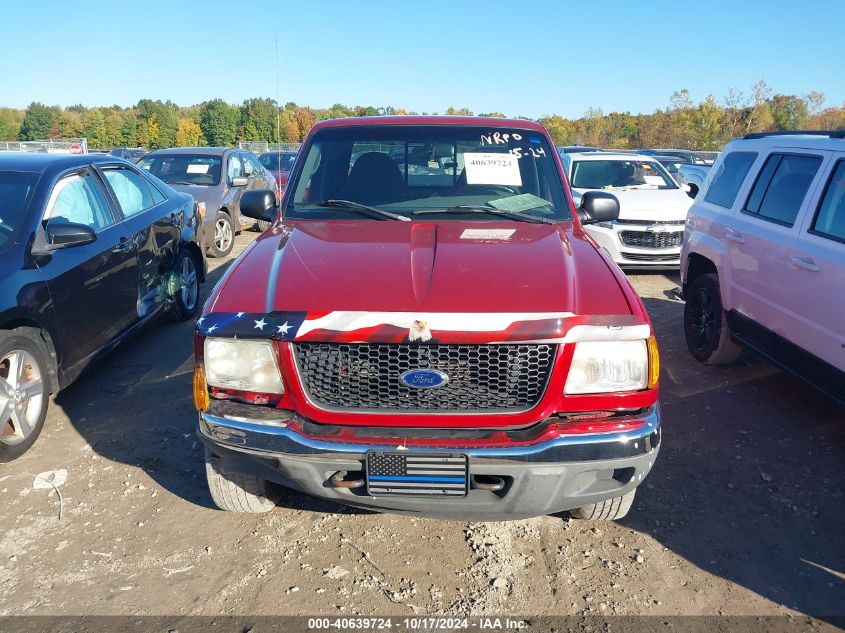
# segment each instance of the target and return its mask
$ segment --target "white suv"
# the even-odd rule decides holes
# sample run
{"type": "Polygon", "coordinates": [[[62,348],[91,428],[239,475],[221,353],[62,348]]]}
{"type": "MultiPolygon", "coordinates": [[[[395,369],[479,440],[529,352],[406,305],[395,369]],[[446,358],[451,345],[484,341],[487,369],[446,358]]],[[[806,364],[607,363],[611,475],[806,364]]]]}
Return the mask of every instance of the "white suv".
{"type": "Polygon", "coordinates": [[[687,345],[695,358],[706,364],[728,364],[736,360],[744,344],[845,404],[845,131],[835,132],[772,133],[750,134],[727,145],[712,168],[688,216],[681,262],[682,289],[686,300],[684,324],[687,345]]]}
{"type": "Polygon", "coordinates": [[[690,187],[679,185],[659,162],[646,155],[600,152],[562,154],[561,159],[567,174],[576,206],[580,205],[582,195],[589,190],[602,190],[610,192],[619,200],[620,210],[618,219],[612,222],[598,222],[585,227],[588,233],[611,257],[619,266],[631,268],[678,268],[685,220],[693,200],[686,194],[690,187]]]}

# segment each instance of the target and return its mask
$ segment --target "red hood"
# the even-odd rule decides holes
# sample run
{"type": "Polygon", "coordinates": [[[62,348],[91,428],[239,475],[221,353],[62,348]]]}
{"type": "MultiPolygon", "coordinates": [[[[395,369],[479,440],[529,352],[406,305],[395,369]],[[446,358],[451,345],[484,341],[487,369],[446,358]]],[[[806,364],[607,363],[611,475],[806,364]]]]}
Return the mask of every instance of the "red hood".
{"type": "Polygon", "coordinates": [[[628,314],[632,313],[621,287],[593,245],[571,231],[572,224],[551,225],[508,222],[405,222],[361,220],[337,221],[294,221],[265,233],[236,265],[210,310],[217,312],[331,311],[426,312],[569,312],[582,315],[628,314]],[[478,231],[498,230],[513,234],[488,234],[489,239],[478,238],[478,231]]]}

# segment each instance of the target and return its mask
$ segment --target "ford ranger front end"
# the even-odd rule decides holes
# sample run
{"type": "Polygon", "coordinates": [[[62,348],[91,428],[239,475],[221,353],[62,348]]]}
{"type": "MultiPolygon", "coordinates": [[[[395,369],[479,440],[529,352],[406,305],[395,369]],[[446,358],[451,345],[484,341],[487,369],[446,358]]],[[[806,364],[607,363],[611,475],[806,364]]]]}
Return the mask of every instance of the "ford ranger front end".
{"type": "MultiPolygon", "coordinates": [[[[657,347],[646,310],[624,276],[580,226],[612,211],[607,194],[593,194],[576,210],[548,133],[535,123],[494,119],[383,117],[322,122],[307,138],[280,207],[282,217],[235,261],[208,301],[196,327],[194,393],[212,497],[223,509],[257,511],[273,508],[271,482],[337,502],[377,510],[466,519],[507,519],[568,511],[585,518],[620,518],[629,510],[635,490],[654,464],[660,441],[657,347]]],[[[244,195],[242,211],[263,220],[278,214],[270,191],[244,195]]]]}

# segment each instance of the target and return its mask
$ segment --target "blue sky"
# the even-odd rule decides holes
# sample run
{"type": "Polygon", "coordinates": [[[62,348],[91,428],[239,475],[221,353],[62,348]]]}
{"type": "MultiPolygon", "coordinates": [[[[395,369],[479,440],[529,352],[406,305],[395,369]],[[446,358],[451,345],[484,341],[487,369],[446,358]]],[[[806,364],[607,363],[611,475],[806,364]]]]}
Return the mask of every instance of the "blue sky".
{"type": "Polygon", "coordinates": [[[575,118],[593,106],[608,111],[650,112],[667,106],[672,91],[688,87],[695,102],[712,93],[718,100],[734,85],[748,94],[761,77],[777,92],[803,95],[814,89],[826,93],[828,106],[845,102],[844,40],[845,2],[838,0],[768,1],[556,0],[442,0],[230,1],[48,1],[5,4],[0,51],[0,106],[24,107],[32,101],[63,105],[132,105],[142,98],[163,99],[189,106],[217,96],[236,104],[251,96],[276,96],[275,39],[280,48],[279,99],[322,108],[335,104],[403,107],[415,111],[441,112],[451,105],[479,112],[500,111],[508,115],[536,116],[553,113],[575,118]]]}

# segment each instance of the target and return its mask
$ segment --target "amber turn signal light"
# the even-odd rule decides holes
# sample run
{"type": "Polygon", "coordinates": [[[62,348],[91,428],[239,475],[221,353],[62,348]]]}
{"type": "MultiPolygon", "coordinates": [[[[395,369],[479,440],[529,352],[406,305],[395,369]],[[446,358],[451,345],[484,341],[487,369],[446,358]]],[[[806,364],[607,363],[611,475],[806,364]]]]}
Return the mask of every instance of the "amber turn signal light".
{"type": "Polygon", "coordinates": [[[659,380],[660,366],[659,353],[656,338],[652,335],[647,339],[648,359],[649,363],[648,376],[648,388],[651,389],[656,387],[659,380]]]}
{"type": "Polygon", "coordinates": [[[193,394],[195,407],[199,412],[203,412],[208,409],[210,401],[206,381],[204,369],[202,364],[196,364],[193,375],[193,394]]]}

